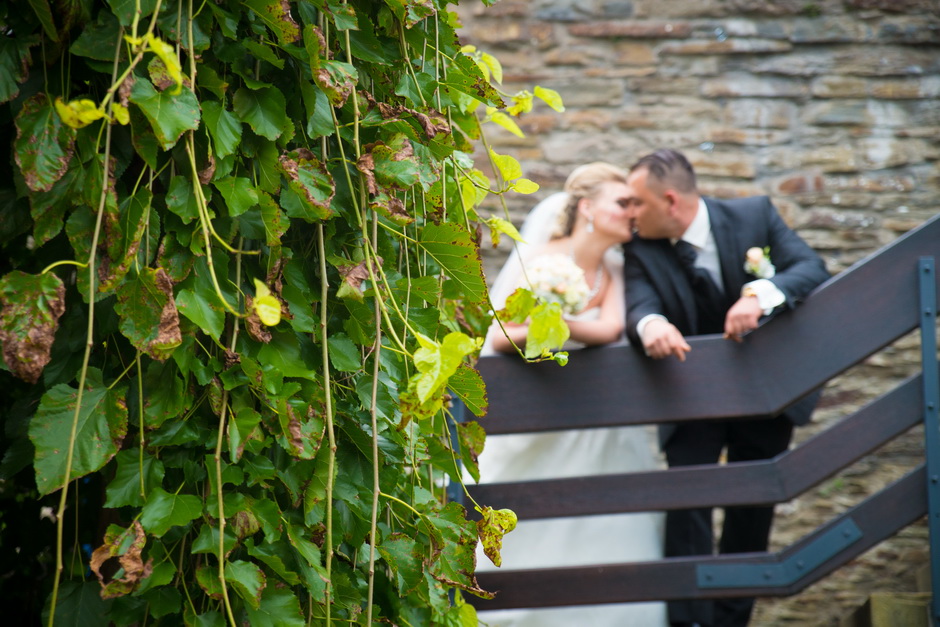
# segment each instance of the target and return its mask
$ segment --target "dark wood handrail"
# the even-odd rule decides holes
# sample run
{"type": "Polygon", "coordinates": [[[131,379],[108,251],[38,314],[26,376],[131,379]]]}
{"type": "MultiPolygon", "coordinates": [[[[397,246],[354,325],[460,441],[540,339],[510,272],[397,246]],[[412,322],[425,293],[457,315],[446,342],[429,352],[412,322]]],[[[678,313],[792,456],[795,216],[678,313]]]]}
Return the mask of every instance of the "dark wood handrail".
{"type": "Polygon", "coordinates": [[[789,501],[922,421],[921,395],[921,376],[917,375],[801,445],[770,460],[723,465],[693,466],[657,471],[535,481],[481,484],[467,487],[473,499],[495,508],[511,507],[520,519],[529,519],[712,506],[771,504],[789,501]]]}

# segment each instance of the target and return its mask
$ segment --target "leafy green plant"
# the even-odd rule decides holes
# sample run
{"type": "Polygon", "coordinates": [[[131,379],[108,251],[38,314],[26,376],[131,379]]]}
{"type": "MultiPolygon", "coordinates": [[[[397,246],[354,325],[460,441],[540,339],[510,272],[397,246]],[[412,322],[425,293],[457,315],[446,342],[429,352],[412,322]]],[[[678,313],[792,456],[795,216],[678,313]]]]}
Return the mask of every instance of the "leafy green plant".
{"type": "MultiPolygon", "coordinates": [[[[478,415],[486,409],[485,387],[472,364],[491,317],[479,256],[480,227],[517,237],[506,217],[480,216],[476,209],[487,195],[536,191],[513,159],[488,150],[497,180],[475,168],[471,155],[489,121],[518,132],[512,117],[531,109],[533,93],[502,94],[495,58],[459,46],[446,0],[212,0],[35,0],[0,7],[0,140],[10,156],[0,177],[0,285],[4,434],[0,486],[3,512],[24,512],[20,518],[0,514],[5,596],[22,595],[26,613],[43,601],[46,624],[96,622],[212,625],[391,624],[476,624],[460,593],[486,595],[473,578],[477,538],[498,558],[499,539],[514,525],[513,513],[478,506],[481,522],[469,521],[462,505],[447,500],[444,485],[461,482],[461,465],[473,476],[484,436],[476,422],[454,420],[454,400],[478,415]]],[[[534,95],[560,110],[558,94],[537,87],[534,95]]]]}

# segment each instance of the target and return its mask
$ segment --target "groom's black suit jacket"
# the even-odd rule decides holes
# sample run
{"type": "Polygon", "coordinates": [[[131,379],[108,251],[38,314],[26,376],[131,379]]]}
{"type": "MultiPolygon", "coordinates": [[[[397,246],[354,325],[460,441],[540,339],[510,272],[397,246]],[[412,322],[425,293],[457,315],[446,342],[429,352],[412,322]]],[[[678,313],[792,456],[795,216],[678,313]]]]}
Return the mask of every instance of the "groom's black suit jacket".
{"type": "MultiPolygon", "coordinates": [[[[746,272],[744,265],[746,251],[752,247],[768,248],[777,274],[770,280],[785,294],[786,300],[777,310],[792,308],[815,288],[829,277],[823,261],[802,239],[785,224],[768,198],[760,196],[740,199],[724,200],[704,197],[719,256],[724,293],[721,309],[724,313],[739,299],[742,286],[756,278],[746,272]]],[[[662,314],[686,336],[701,334],[692,288],[669,239],[647,240],[636,238],[624,245],[625,263],[624,269],[627,310],[627,333],[632,345],[643,348],[636,330],[637,323],[648,314],[662,314]]],[[[784,415],[797,425],[807,423],[819,394],[813,394],[783,411],[784,415]]],[[[668,437],[668,433],[661,433],[661,438],[668,437]]]]}

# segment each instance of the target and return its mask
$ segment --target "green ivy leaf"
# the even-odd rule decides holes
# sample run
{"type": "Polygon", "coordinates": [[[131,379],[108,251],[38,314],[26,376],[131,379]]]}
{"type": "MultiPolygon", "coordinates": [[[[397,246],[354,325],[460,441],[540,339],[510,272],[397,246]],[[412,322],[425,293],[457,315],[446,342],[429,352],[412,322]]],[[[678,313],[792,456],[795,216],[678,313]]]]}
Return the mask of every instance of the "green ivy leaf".
{"type": "Polygon", "coordinates": [[[224,313],[216,295],[202,291],[196,292],[183,288],[176,296],[176,301],[179,312],[194,323],[207,334],[217,339],[221,336],[224,326],[224,313]]]}
{"type": "Polygon", "coordinates": [[[465,364],[460,364],[456,371],[449,379],[448,386],[461,400],[467,408],[476,416],[483,416],[487,411],[488,404],[485,385],[478,371],[465,364]]]}
{"type": "Polygon", "coordinates": [[[70,479],[77,479],[102,468],[116,453],[127,431],[127,410],[125,400],[126,387],[110,389],[103,384],[101,372],[89,367],[80,406],[76,389],[64,384],[56,385],[43,395],[38,409],[29,426],[29,436],[35,448],[35,467],[37,488],[42,495],[48,494],[61,487],[66,475],[66,464],[72,425],[77,410],[77,425],[70,479]]]}
{"type": "Polygon", "coordinates": [[[402,533],[396,533],[381,542],[376,548],[394,575],[396,587],[400,596],[404,597],[411,593],[423,580],[423,560],[426,549],[411,538],[402,533]]]}
{"type": "Polygon", "coordinates": [[[355,66],[345,62],[324,60],[320,59],[319,68],[314,70],[313,78],[318,87],[324,92],[332,106],[341,107],[346,101],[358,82],[358,72],[355,66]]]}
{"type": "Polygon", "coordinates": [[[0,41],[0,103],[8,102],[17,96],[20,90],[19,84],[25,81],[29,73],[29,66],[31,61],[29,49],[39,43],[39,38],[34,35],[26,37],[18,37],[4,36],[0,41]]]}
{"type": "Polygon", "coordinates": [[[151,491],[141,511],[140,522],[148,533],[160,538],[173,526],[185,525],[202,515],[202,500],[194,495],[182,494],[171,494],[158,487],[151,491]]]}
{"type": "Polygon", "coordinates": [[[160,486],[164,475],[164,465],[162,461],[146,452],[141,456],[139,447],[118,452],[116,458],[116,469],[114,477],[106,488],[106,500],[104,506],[108,508],[115,508],[127,506],[140,506],[145,504],[145,498],[141,494],[142,487],[147,495],[160,486]]]}
{"type": "Polygon", "coordinates": [[[261,596],[260,607],[256,608],[249,605],[245,608],[251,627],[304,627],[306,623],[301,612],[299,601],[289,588],[278,588],[270,586],[265,588],[261,596]]]}
{"type": "Polygon", "coordinates": [[[259,196],[250,179],[243,177],[226,177],[213,183],[222,195],[230,217],[238,217],[259,203],[259,196]]]}
{"type": "Polygon", "coordinates": [[[463,297],[470,303],[480,303],[486,298],[486,289],[479,252],[467,231],[458,225],[449,223],[429,224],[422,229],[419,235],[419,244],[442,269],[445,274],[459,286],[463,297]]]}
{"type": "Polygon", "coordinates": [[[330,335],[329,342],[329,353],[331,365],[336,369],[342,372],[356,372],[362,370],[362,359],[359,348],[346,335],[330,335]]]}
{"type": "Polygon", "coordinates": [[[475,481],[479,481],[480,477],[478,462],[478,456],[484,450],[486,434],[482,427],[475,421],[457,423],[458,436],[460,444],[460,454],[464,467],[475,481]]]}
{"type": "Polygon", "coordinates": [[[480,341],[469,337],[462,333],[453,332],[446,335],[442,341],[438,343],[419,334],[415,335],[421,347],[413,353],[415,366],[420,373],[416,381],[416,389],[420,403],[424,403],[441,387],[447,384],[449,378],[453,375],[463,358],[479,349],[480,341]]]}
{"type": "Polygon", "coordinates": [[[243,121],[249,124],[256,133],[272,141],[280,137],[285,127],[291,123],[286,113],[286,103],[283,93],[274,87],[255,89],[241,88],[237,90],[233,98],[233,108],[236,115],[243,121]]]}
{"type": "Polygon", "coordinates": [[[173,285],[163,268],[143,268],[138,276],[122,285],[118,290],[115,310],[120,318],[120,331],[135,347],[157,360],[165,360],[182,341],[178,313],[173,295],[173,285]]]}
{"type": "Polygon", "coordinates": [[[258,609],[261,603],[261,595],[266,583],[266,577],[259,567],[252,563],[241,560],[237,560],[226,563],[225,568],[225,580],[232,585],[239,595],[251,608],[258,609]]]}
{"type": "Polygon", "coordinates": [[[505,322],[523,323],[528,319],[532,311],[537,306],[538,301],[534,293],[525,288],[517,288],[514,292],[507,297],[504,308],[498,312],[499,319],[505,322]]]}
{"type": "Polygon", "coordinates": [[[267,543],[255,546],[252,542],[247,543],[248,553],[266,565],[283,580],[291,585],[297,585],[301,583],[300,576],[287,565],[294,563],[294,554],[289,544],[282,540],[271,544],[267,543]]]}
{"type": "Polygon", "coordinates": [[[218,158],[224,158],[234,154],[241,141],[242,133],[241,122],[235,114],[224,109],[221,103],[214,101],[202,101],[203,118],[215,144],[215,153],[218,158]]]}
{"type": "Polygon", "coordinates": [[[332,215],[331,203],[334,196],[335,188],[333,179],[326,167],[309,151],[304,149],[282,155],[279,160],[280,169],[287,178],[289,187],[295,194],[299,202],[285,207],[288,216],[314,222],[327,218],[332,215]]]}
{"type": "Polygon", "coordinates": [[[75,129],[64,124],[52,105],[44,94],[39,94],[27,100],[23,105],[14,122],[17,129],[15,144],[15,160],[20,169],[27,187],[34,191],[49,191],[58,180],[65,174],[74,152],[75,129]]]}
{"type": "MultiPolygon", "coordinates": [[[[97,617],[108,616],[114,601],[113,599],[103,600],[100,595],[101,591],[101,586],[99,582],[94,580],[84,581],[74,581],[66,580],[61,583],[58,598],[54,610],[55,624],[70,627],[91,627],[97,621],[97,617]]],[[[47,624],[50,609],[47,605],[43,610],[43,624],[47,624]]]]}
{"type": "Polygon", "coordinates": [[[449,68],[443,86],[446,90],[468,95],[490,106],[498,108],[504,108],[505,104],[499,94],[491,85],[473,59],[462,53],[454,56],[454,63],[449,68]]]}
{"type": "Polygon", "coordinates": [[[156,429],[160,427],[168,420],[181,417],[192,403],[192,393],[188,388],[185,381],[179,376],[179,368],[174,360],[163,363],[155,361],[147,365],[143,384],[145,393],[143,413],[145,429],[156,429]]]}
{"type": "Polygon", "coordinates": [[[148,79],[138,77],[131,91],[130,101],[137,105],[146,117],[158,141],[164,150],[169,150],[175,145],[184,132],[197,129],[200,122],[200,108],[197,98],[191,89],[184,86],[179,94],[174,96],[172,90],[158,91],[148,79]]]}
{"type": "Polygon", "coordinates": [[[138,18],[141,19],[146,18],[152,15],[158,0],[126,0],[107,0],[113,12],[119,19],[122,26],[127,27],[131,25],[133,21],[135,12],[140,11],[138,18]]]}
{"type": "Polygon", "coordinates": [[[484,598],[493,598],[493,594],[481,589],[477,583],[474,575],[475,567],[475,550],[477,539],[476,527],[474,523],[466,519],[463,507],[451,501],[438,512],[428,513],[427,518],[444,541],[435,566],[438,570],[434,574],[435,578],[469,591],[484,598]]]}
{"type": "Polygon", "coordinates": [[[244,4],[253,10],[262,20],[277,36],[279,42],[282,46],[296,42],[300,39],[300,27],[291,15],[289,5],[285,5],[279,0],[243,0],[244,4]]]}

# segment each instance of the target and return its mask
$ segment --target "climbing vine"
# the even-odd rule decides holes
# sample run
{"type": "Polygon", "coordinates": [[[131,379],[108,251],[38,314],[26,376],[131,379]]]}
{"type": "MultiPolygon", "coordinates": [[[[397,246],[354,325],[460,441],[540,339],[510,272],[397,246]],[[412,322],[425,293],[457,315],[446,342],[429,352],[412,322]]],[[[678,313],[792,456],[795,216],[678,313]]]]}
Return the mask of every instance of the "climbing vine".
{"type": "Polygon", "coordinates": [[[43,611],[45,624],[321,625],[325,624],[476,625],[463,594],[488,595],[473,578],[478,535],[498,561],[499,536],[512,525],[512,515],[479,505],[479,524],[445,492],[472,474],[485,437],[477,423],[455,419],[456,403],[477,415],[486,410],[485,386],[472,365],[492,316],[478,252],[484,237],[517,236],[506,218],[477,213],[484,197],[536,191],[512,158],[485,149],[495,176],[488,178],[471,158],[489,123],[519,133],[513,117],[531,109],[535,97],[560,110],[557,94],[546,89],[503,94],[499,61],[456,40],[457,19],[446,0],[34,0],[0,6],[0,144],[8,148],[0,181],[0,331],[4,419],[0,520],[4,597],[21,599],[24,613],[43,611]]]}

